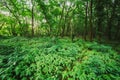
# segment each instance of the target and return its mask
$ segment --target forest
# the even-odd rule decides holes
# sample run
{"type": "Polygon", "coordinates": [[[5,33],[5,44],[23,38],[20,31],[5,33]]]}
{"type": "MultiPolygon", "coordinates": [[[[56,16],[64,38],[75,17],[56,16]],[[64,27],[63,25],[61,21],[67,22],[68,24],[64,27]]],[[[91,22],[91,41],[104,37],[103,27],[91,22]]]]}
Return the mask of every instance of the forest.
{"type": "Polygon", "coordinates": [[[0,80],[120,80],[120,0],[0,0],[0,80]]]}

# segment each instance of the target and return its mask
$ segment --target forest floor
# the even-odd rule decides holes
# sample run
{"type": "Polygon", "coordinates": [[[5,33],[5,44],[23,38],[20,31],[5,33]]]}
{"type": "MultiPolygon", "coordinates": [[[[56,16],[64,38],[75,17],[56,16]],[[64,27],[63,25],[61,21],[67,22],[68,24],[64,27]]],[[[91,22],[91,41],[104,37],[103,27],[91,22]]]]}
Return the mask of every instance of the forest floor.
{"type": "Polygon", "coordinates": [[[0,80],[49,80],[120,80],[120,54],[118,54],[120,49],[120,45],[114,44],[108,44],[106,43],[102,44],[95,42],[91,42],[85,41],[80,39],[73,42],[68,38],[53,38],[47,37],[31,38],[17,37],[14,37],[10,38],[6,38],[0,39],[0,80]]]}

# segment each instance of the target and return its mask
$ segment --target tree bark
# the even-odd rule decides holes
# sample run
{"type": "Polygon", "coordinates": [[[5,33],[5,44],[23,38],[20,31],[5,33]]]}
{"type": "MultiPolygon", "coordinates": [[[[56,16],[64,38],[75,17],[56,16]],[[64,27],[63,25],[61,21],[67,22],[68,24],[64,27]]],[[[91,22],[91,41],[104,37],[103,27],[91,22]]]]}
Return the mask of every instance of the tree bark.
{"type": "Polygon", "coordinates": [[[92,10],[93,0],[91,0],[90,3],[90,41],[94,40],[93,39],[93,29],[92,16],[92,10]]]}
{"type": "Polygon", "coordinates": [[[112,35],[110,34],[112,34],[111,29],[112,31],[113,24],[111,23],[114,18],[116,9],[116,0],[115,1],[115,3],[113,3],[112,11],[111,16],[108,22],[108,39],[111,40],[112,39],[112,35]]]}
{"type": "Polygon", "coordinates": [[[32,6],[32,36],[34,36],[34,5],[33,0],[31,0],[32,6]]]}
{"type": "Polygon", "coordinates": [[[115,36],[115,40],[119,40],[120,38],[120,34],[119,36],[120,30],[120,21],[118,20],[117,26],[117,30],[115,36]]]}
{"type": "Polygon", "coordinates": [[[0,30],[1,30],[5,23],[5,22],[1,24],[3,25],[0,25],[0,30]]]}
{"type": "Polygon", "coordinates": [[[62,20],[64,16],[65,5],[65,1],[64,0],[62,11],[60,16],[60,20],[58,24],[58,28],[59,26],[57,34],[58,33],[59,35],[59,32],[61,36],[62,32],[61,34],[61,28],[62,24],[61,26],[62,20]]]}
{"type": "Polygon", "coordinates": [[[87,24],[88,20],[88,0],[86,3],[86,9],[85,10],[86,14],[85,19],[85,23],[84,36],[84,40],[88,40],[86,39],[87,35],[87,30],[88,22],[87,24]]]}
{"type": "Polygon", "coordinates": [[[95,3],[97,3],[95,8],[96,8],[97,22],[97,28],[98,40],[101,41],[102,33],[102,23],[104,19],[103,18],[104,14],[103,16],[104,10],[103,1],[99,0],[97,0],[97,2],[95,3]]]}

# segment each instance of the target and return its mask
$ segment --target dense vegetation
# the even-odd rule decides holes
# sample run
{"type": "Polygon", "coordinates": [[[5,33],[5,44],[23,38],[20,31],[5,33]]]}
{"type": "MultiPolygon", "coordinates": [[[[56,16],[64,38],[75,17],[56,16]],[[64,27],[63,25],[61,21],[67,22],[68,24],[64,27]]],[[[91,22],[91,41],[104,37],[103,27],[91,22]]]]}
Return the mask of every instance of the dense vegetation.
{"type": "Polygon", "coordinates": [[[52,80],[119,80],[120,78],[120,56],[116,51],[111,48],[113,47],[103,45],[96,42],[86,42],[80,39],[73,43],[72,43],[70,39],[66,38],[62,39],[58,38],[51,39],[47,37],[41,38],[34,38],[32,39],[19,37],[15,37],[15,38],[6,39],[2,39],[0,42],[0,67],[1,65],[0,72],[0,78],[4,80],[52,80]],[[55,40],[56,42],[53,41],[55,40]]]}
{"type": "Polygon", "coordinates": [[[120,22],[120,0],[0,0],[0,80],[120,80],[120,22]]]}

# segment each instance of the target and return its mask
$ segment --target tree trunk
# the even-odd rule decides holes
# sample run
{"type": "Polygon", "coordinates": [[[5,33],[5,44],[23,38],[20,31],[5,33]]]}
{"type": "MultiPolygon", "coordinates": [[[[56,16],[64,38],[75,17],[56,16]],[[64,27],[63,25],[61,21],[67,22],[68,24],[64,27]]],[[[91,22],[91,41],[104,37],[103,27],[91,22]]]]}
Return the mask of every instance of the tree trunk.
{"type": "Polygon", "coordinates": [[[41,0],[40,0],[40,4],[39,2],[40,7],[42,10],[42,12],[45,18],[47,25],[48,23],[49,30],[48,35],[50,35],[52,31],[52,26],[50,21],[48,11],[47,13],[47,8],[43,1],[41,0]]]}
{"type": "Polygon", "coordinates": [[[97,31],[98,37],[98,41],[101,41],[102,33],[102,23],[104,19],[103,18],[104,14],[103,16],[104,12],[104,9],[103,2],[104,1],[98,0],[97,0],[96,4],[97,3],[95,8],[96,8],[97,22],[97,31]]]}
{"type": "Polygon", "coordinates": [[[88,0],[86,3],[86,8],[85,12],[86,12],[85,20],[85,24],[84,35],[84,40],[86,40],[87,33],[87,29],[88,23],[87,25],[88,19],[88,0]]]}
{"type": "Polygon", "coordinates": [[[120,34],[119,36],[120,30],[120,21],[118,20],[117,26],[117,30],[115,36],[115,40],[116,40],[120,39],[120,34]]]}
{"type": "Polygon", "coordinates": [[[62,11],[60,16],[60,20],[58,24],[58,30],[57,34],[59,35],[60,32],[60,36],[62,34],[61,31],[61,26],[63,25],[61,25],[63,17],[64,17],[64,13],[65,7],[65,3],[64,1],[62,11]]]}
{"type": "Polygon", "coordinates": [[[33,0],[31,0],[32,6],[32,36],[34,36],[34,5],[33,0]]]}
{"type": "Polygon", "coordinates": [[[111,40],[112,38],[112,34],[111,36],[112,32],[111,31],[113,26],[112,21],[114,19],[116,8],[116,0],[113,4],[111,16],[108,22],[108,39],[111,40]]]}
{"type": "Polygon", "coordinates": [[[3,25],[0,25],[0,30],[1,30],[5,23],[5,22],[1,24],[3,25]]]}
{"type": "Polygon", "coordinates": [[[91,0],[90,3],[90,41],[94,40],[93,39],[93,30],[92,17],[92,8],[93,0],[91,0]]]}

